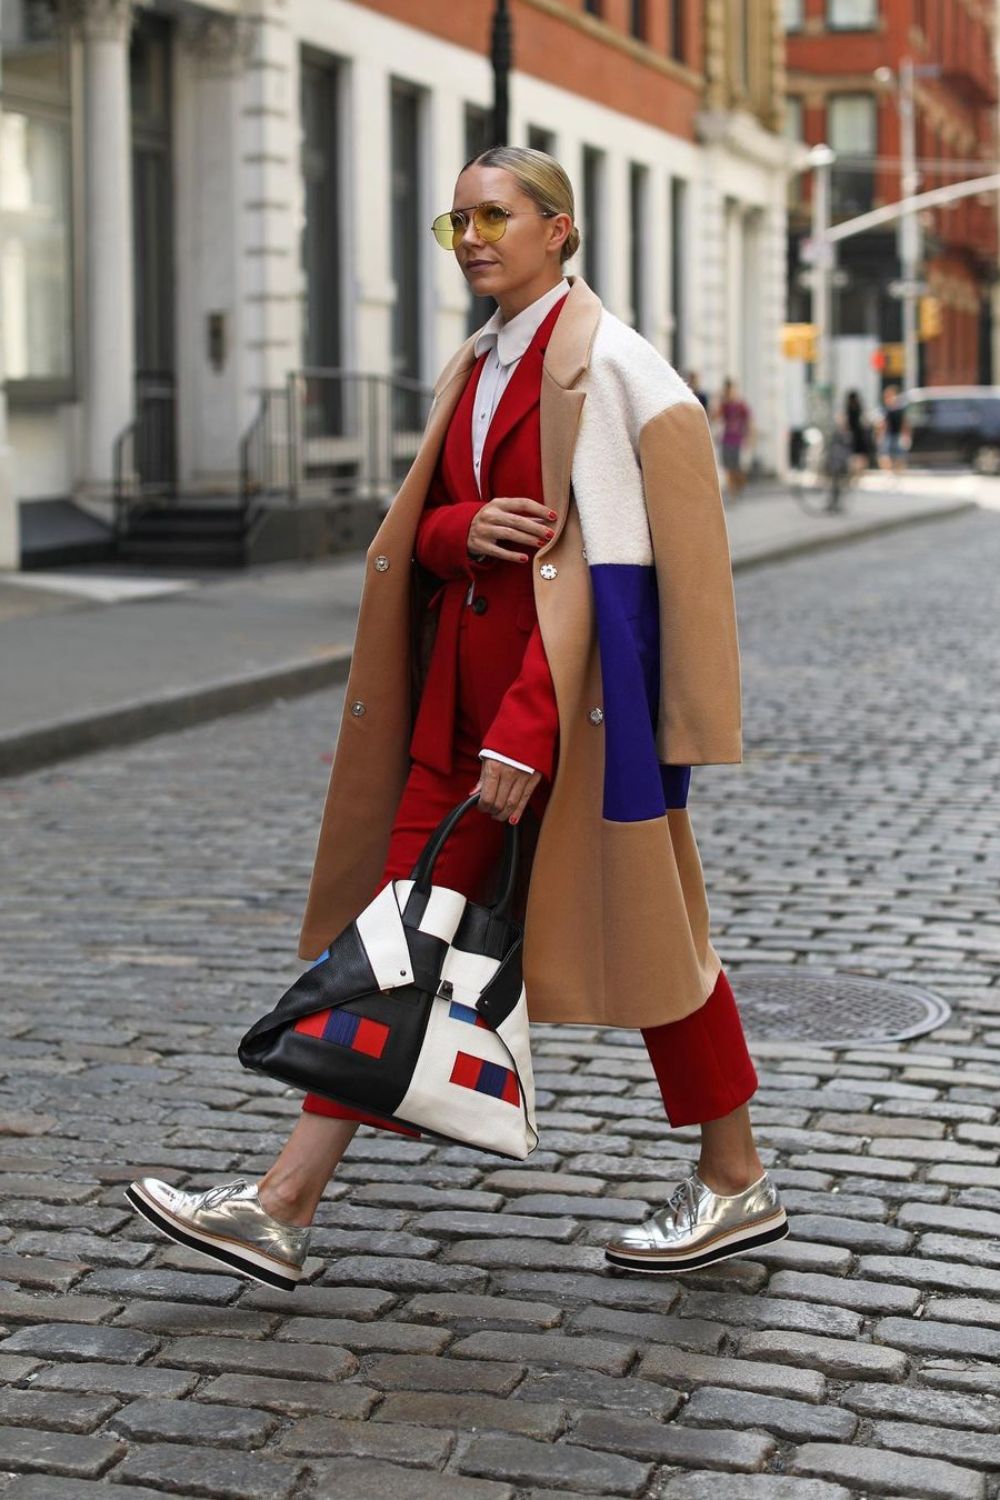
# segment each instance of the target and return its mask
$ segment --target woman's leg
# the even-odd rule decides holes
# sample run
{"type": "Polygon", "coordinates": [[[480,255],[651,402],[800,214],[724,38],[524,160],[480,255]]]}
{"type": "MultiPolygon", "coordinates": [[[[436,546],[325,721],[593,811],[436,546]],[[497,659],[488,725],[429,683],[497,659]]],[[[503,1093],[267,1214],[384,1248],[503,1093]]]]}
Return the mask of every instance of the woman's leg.
{"type": "Polygon", "coordinates": [[[760,1177],[764,1170],[751,1131],[748,1103],[759,1083],[748,1051],[735,997],[722,969],[712,993],[702,1007],[678,1021],[641,1030],[671,1126],[699,1123],[702,1127],[698,1173],[714,1192],[735,1194],[760,1177]]]}
{"type": "Polygon", "coordinates": [[[357,1119],[331,1118],[319,1113],[303,1111],[278,1157],[257,1185],[259,1199],[266,1212],[281,1222],[304,1226],[311,1223],[324,1190],[344,1154],[360,1123],[357,1119]]]}
{"type": "MultiPolygon", "coordinates": [[[[280,1221],[296,1224],[310,1223],[324,1191],[361,1122],[419,1139],[420,1132],[397,1123],[385,1122],[314,1093],[305,1094],[301,1116],[277,1159],[258,1183],[258,1193],[265,1210],[280,1221]]],[[[408,878],[428,836],[448,812],[468,795],[479,777],[478,755],[456,752],[454,772],[447,776],[413,764],[397,811],[383,875],[372,898],[392,880],[408,878]]],[[[452,887],[474,900],[483,895],[483,884],[498,861],[504,837],[503,825],[473,809],[459,824],[442,851],[435,869],[435,883],[452,887]]]]}

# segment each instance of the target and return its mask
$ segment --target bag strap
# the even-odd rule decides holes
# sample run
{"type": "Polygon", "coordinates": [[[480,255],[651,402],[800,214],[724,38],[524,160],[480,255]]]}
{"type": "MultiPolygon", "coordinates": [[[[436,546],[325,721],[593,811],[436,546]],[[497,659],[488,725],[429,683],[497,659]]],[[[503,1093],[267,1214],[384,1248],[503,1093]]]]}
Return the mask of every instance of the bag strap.
{"type": "MultiPolygon", "coordinates": [[[[429,898],[435,864],[445,844],[459,822],[479,801],[479,793],[474,793],[445,816],[429,837],[411,872],[415,890],[425,901],[429,898]]],[[[519,828],[509,822],[505,826],[505,837],[503,861],[491,905],[495,917],[504,919],[508,917],[516,880],[519,851],[519,828]]]]}

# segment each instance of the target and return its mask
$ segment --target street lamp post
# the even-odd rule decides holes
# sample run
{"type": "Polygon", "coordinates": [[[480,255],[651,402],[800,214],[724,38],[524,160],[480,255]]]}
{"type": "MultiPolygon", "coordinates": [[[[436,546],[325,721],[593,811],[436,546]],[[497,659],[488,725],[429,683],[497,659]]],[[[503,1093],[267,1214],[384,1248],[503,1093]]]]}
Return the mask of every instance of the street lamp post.
{"type": "Polygon", "coordinates": [[[512,56],[511,21],[506,0],[496,0],[491,31],[491,58],[494,76],[494,100],[491,123],[492,145],[507,145],[509,133],[509,76],[512,56]]]}
{"type": "MultiPolygon", "coordinates": [[[[919,349],[917,329],[917,301],[922,289],[919,279],[922,255],[920,223],[917,214],[909,207],[900,215],[899,234],[902,315],[904,358],[904,380],[906,388],[912,388],[919,383],[919,349]]],[[[889,66],[875,69],[875,77],[882,85],[896,84],[900,124],[901,197],[905,205],[917,195],[919,184],[916,156],[915,80],[917,76],[936,77],[942,72],[939,64],[915,64],[908,55],[900,61],[898,77],[889,66]]]]}
{"type": "Polygon", "coordinates": [[[831,168],[836,158],[833,150],[827,144],[818,144],[809,151],[808,163],[813,168],[811,273],[810,280],[812,322],[815,330],[817,395],[823,404],[826,422],[832,409],[832,290],[835,252],[833,243],[829,238],[831,203],[831,168]]]}

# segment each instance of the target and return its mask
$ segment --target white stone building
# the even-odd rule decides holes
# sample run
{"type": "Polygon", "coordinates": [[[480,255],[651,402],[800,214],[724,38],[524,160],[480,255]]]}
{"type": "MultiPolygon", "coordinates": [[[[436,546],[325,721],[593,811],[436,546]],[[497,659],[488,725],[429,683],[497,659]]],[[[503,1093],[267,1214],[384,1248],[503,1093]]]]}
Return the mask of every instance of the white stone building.
{"type": "MultiPolygon", "coordinates": [[[[0,368],[6,379],[6,449],[0,400],[0,566],[19,566],[17,509],[67,499],[92,516],[110,520],[116,441],[140,410],[159,414],[144,438],[185,497],[232,495],[239,485],[240,443],[266,391],[285,387],[290,371],[320,367],[413,378],[429,386],[452,349],[491,309],[474,309],[458,267],[429,234],[432,216],[450,205],[454,179],[465,160],[485,143],[493,76],[487,53],[491,0],[442,1],[435,31],[409,24],[409,0],[3,0],[0,40],[0,368]]],[[[584,243],[574,264],[610,306],[712,393],[729,373],[738,377],[755,412],[758,463],[767,471],[784,467],[779,330],[784,318],[786,143],[781,133],[783,65],[777,2],[749,3],[742,27],[727,0],[669,6],[676,32],[640,34],[646,7],[553,0],[515,0],[510,140],[552,150],[573,179],[584,243]],[[606,88],[584,65],[595,47],[606,48],[606,88]],[[668,89],[663,125],[653,88],[668,89]],[[554,27],[565,40],[559,56],[549,44],[554,27]]]]}

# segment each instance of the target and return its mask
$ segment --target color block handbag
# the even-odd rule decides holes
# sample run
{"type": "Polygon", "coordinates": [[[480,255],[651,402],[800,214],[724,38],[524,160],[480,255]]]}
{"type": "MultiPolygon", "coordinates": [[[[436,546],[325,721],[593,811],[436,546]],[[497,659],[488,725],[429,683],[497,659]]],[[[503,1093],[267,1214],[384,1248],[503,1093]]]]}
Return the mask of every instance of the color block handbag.
{"type": "Polygon", "coordinates": [[[523,928],[509,917],[518,863],[519,829],[507,823],[502,863],[492,904],[479,906],[452,889],[431,884],[436,861],[459,820],[479,801],[476,793],[452,810],[430,835],[409,879],[390,882],[281,998],[275,1008],[247,1031],[237,1047],[241,1065],[376,1117],[507,1157],[523,1160],[538,1144],[527,1009],[521,967],[523,928]]]}

